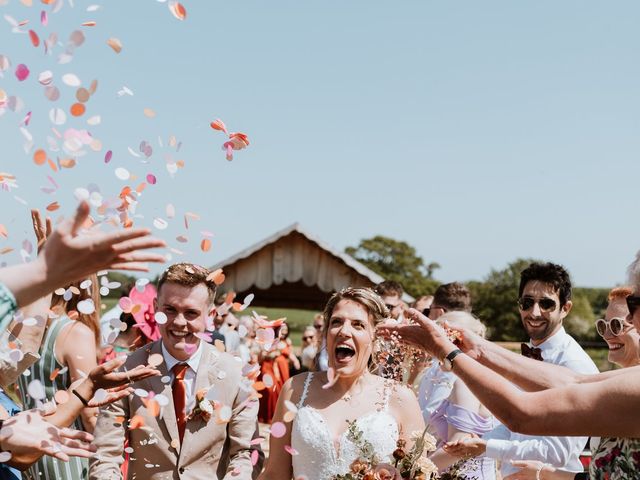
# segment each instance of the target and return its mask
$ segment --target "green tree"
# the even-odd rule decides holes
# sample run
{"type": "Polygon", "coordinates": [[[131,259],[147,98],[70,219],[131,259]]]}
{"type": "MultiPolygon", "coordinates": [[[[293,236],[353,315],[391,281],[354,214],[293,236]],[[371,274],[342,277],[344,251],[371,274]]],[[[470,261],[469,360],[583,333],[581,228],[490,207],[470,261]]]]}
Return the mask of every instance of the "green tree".
{"type": "Polygon", "coordinates": [[[404,288],[406,292],[415,297],[422,295],[433,294],[439,283],[432,278],[434,271],[441,266],[435,262],[425,265],[423,260],[417,253],[414,247],[403,241],[399,241],[388,237],[378,235],[372,238],[361,240],[357,247],[346,247],[345,252],[386,279],[399,282],[404,288]]]}
{"type": "Polygon", "coordinates": [[[574,289],[572,293],[572,308],[570,313],[565,319],[563,323],[568,333],[580,340],[592,340],[595,332],[595,321],[596,317],[588,297],[586,293],[580,289],[574,289]]]}

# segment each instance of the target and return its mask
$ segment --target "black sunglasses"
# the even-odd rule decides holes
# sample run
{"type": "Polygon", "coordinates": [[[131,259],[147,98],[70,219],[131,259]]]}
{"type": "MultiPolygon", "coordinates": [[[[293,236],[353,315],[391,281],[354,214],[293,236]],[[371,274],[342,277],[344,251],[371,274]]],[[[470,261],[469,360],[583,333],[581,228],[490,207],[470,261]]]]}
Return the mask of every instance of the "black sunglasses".
{"type": "Polygon", "coordinates": [[[305,340],[314,339],[314,336],[303,336],[302,339],[305,340]]]}
{"type": "Polygon", "coordinates": [[[526,311],[530,310],[537,303],[541,311],[546,312],[550,312],[555,310],[557,305],[556,301],[552,299],[548,298],[544,298],[537,300],[531,297],[523,297],[518,300],[518,304],[521,310],[526,311]]]}
{"type": "Polygon", "coordinates": [[[640,305],[640,296],[636,295],[630,295],[626,297],[626,301],[630,316],[634,315],[635,311],[640,305]]]}
{"type": "Polygon", "coordinates": [[[429,317],[430,312],[431,308],[429,307],[422,309],[422,314],[427,317],[429,317]]]}

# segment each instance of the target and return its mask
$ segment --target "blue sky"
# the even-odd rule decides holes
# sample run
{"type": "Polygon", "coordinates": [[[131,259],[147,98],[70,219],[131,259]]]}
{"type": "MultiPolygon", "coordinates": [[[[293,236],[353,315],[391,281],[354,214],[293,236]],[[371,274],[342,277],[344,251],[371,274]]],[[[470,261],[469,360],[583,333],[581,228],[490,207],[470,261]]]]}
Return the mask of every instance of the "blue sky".
{"type": "MultiPolygon", "coordinates": [[[[166,4],[152,0],[69,1],[42,27],[39,0],[28,8],[20,0],[0,0],[0,14],[24,20],[43,38],[56,31],[63,45],[73,29],[83,30],[87,39],[67,65],[57,64],[62,45],[49,57],[0,17],[0,52],[11,59],[12,67],[0,80],[0,89],[25,101],[22,112],[0,115],[0,170],[17,175],[19,188],[11,192],[0,191],[0,221],[9,231],[9,239],[0,238],[0,247],[19,247],[30,234],[27,209],[13,195],[41,208],[55,200],[62,206],[55,216],[73,211],[73,189],[95,183],[106,198],[115,196],[126,183],[116,178],[113,170],[123,166],[141,179],[153,172],[159,180],[142,194],[135,224],[150,226],[170,202],[178,210],[168,229],[156,232],[186,255],[175,257],[210,265],[296,221],[339,250],[377,233],[409,242],[427,262],[440,262],[437,278],[444,281],[478,279],[518,257],[536,257],[566,264],[578,286],[609,286],[625,281],[625,269],[639,247],[640,224],[635,219],[638,202],[640,81],[638,20],[640,7],[636,2],[379,1],[321,2],[219,2],[184,0],[188,18],[181,23],[170,14],[166,4]],[[68,112],[76,90],[59,81],[64,73],[75,73],[87,87],[93,78],[100,82],[81,119],[70,118],[57,129],[86,128],[104,147],[79,159],[77,166],[54,174],[25,154],[18,126],[27,111],[33,111],[29,128],[37,148],[46,148],[51,126],[47,112],[56,105],[68,112]],[[252,145],[227,163],[220,148],[225,136],[207,126],[215,118],[223,119],[230,130],[248,133],[252,145]],[[183,144],[173,158],[186,164],[172,179],[164,168],[168,136],[174,134],[183,144]],[[63,95],[55,105],[44,97],[36,75],[50,69],[63,95]],[[128,153],[127,146],[137,151],[141,141],[148,141],[155,151],[147,164],[128,153]],[[200,251],[201,230],[214,232],[213,247],[207,254],[200,251]],[[28,64],[32,76],[19,83],[12,72],[18,62],[28,64]],[[50,174],[61,187],[53,195],[40,192],[50,174]],[[123,51],[116,55],[105,43],[110,36],[121,39],[123,51]],[[188,211],[202,216],[185,231],[181,216],[188,211]],[[88,127],[85,119],[101,114],[102,124],[88,127]],[[117,92],[126,85],[135,95],[118,97],[117,92]],[[144,107],[157,112],[153,120],[143,116],[144,107]],[[113,150],[112,162],[104,164],[105,150],[113,150]],[[177,243],[177,235],[187,235],[189,243],[177,243]],[[87,20],[96,20],[96,27],[80,27],[87,20]],[[87,13],[93,3],[101,9],[87,13]]],[[[2,256],[1,261],[20,261],[16,252],[2,256]]]]}

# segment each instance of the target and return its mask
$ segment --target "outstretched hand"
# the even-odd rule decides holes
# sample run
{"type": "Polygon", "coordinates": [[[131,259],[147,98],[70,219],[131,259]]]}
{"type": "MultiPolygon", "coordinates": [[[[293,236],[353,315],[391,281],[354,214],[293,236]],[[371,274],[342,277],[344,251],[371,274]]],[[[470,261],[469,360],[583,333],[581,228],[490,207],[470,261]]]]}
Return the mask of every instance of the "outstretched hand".
{"type": "Polygon", "coordinates": [[[150,366],[139,365],[130,370],[124,371],[115,371],[125,363],[127,357],[119,357],[96,367],[89,374],[88,379],[92,385],[92,398],[89,402],[89,407],[100,407],[112,403],[133,393],[133,389],[130,385],[136,382],[153,376],[157,376],[162,373],[158,370],[150,366]],[[97,390],[104,390],[104,394],[96,395],[97,390]]]}
{"type": "MultiPolygon", "coordinates": [[[[59,428],[46,421],[44,412],[36,410],[26,410],[4,421],[0,434],[0,447],[2,451],[7,451],[11,453],[10,463],[20,463],[24,457],[32,457],[34,452],[51,456],[63,461],[68,461],[71,456],[90,458],[97,449],[89,443],[93,440],[92,434],[68,428],[59,428]]],[[[56,409],[51,409],[45,414],[51,414],[56,409]]]]}
{"type": "Polygon", "coordinates": [[[45,262],[47,274],[56,280],[58,286],[73,282],[104,269],[147,271],[146,262],[164,262],[163,255],[139,251],[147,249],[166,246],[164,241],[149,237],[150,231],[142,228],[117,230],[109,233],[101,232],[96,229],[90,229],[88,234],[79,235],[81,228],[89,218],[89,205],[85,202],[81,202],[73,219],[67,219],[58,226],[47,240],[41,256],[45,262]]]}
{"type": "Polygon", "coordinates": [[[452,456],[460,458],[466,458],[475,457],[484,454],[486,451],[487,441],[479,438],[467,438],[454,442],[447,443],[442,447],[446,452],[452,456]]]}
{"type": "Polygon", "coordinates": [[[395,333],[399,336],[400,340],[413,346],[425,350],[430,354],[441,359],[456,347],[448,338],[443,328],[438,325],[420,312],[412,308],[408,310],[406,314],[411,323],[407,324],[387,323],[378,326],[378,333],[384,336],[390,336],[395,333]]]}

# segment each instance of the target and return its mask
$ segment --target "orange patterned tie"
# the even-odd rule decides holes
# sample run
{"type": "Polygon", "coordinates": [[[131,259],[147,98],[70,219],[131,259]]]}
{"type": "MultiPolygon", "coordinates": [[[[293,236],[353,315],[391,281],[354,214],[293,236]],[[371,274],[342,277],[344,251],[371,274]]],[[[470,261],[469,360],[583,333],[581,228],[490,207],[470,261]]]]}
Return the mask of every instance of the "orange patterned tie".
{"type": "Polygon", "coordinates": [[[172,387],[172,393],[177,424],[179,433],[180,441],[182,443],[186,425],[186,388],[184,379],[188,365],[184,363],[178,363],[172,369],[173,374],[174,372],[175,378],[172,387]]]}

